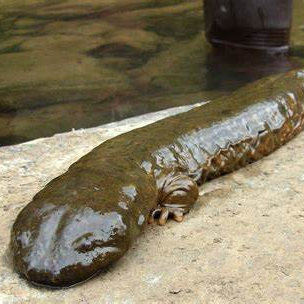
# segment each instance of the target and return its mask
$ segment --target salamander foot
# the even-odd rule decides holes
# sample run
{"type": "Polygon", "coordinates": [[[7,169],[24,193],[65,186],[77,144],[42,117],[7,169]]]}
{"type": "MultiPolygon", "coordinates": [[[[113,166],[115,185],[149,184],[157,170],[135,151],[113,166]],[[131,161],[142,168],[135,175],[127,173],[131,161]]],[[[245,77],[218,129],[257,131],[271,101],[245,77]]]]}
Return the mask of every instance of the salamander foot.
{"type": "Polygon", "coordinates": [[[164,177],[159,182],[159,191],[158,204],[156,208],[150,213],[149,223],[153,223],[155,219],[158,219],[158,223],[161,225],[165,225],[169,217],[172,217],[175,221],[180,222],[182,221],[184,216],[191,208],[193,204],[197,201],[199,193],[198,187],[195,181],[187,176],[179,173],[172,172],[164,177]]]}
{"type": "Polygon", "coordinates": [[[183,210],[182,208],[172,207],[163,207],[159,206],[151,212],[150,216],[148,221],[150,224],[155,222],[155,219],[159,219],[158,220],[159,225],[165,225],[169,217],[172,217],[175,221],[180,222],[183,220],[184,214],[183,210]]]}

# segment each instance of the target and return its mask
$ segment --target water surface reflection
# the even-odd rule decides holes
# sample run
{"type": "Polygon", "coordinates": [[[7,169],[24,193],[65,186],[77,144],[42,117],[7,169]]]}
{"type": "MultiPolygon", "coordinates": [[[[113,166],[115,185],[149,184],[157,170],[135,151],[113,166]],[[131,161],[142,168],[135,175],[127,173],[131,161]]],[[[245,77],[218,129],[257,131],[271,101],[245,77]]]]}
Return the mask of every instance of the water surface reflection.
{"type": "Polygon", "coordinates": [[[292,52],[290,57],[268,55],[264,57],[254,54],[242,54],[212,50],[204,38],[202,5],[200,0],[126,0],[122,1],[108,0],[67,1],[61,0],[48,1],[38,0],[14,0],[0,4],[0,145],[12,144],[78,128],[90,127],[144,113],[181,105],[194,103],[227,93],[254,80],[274,73],[286,71],[303,65],[302,24],[300,0],[295,1],[296,10],[292,52]]]}

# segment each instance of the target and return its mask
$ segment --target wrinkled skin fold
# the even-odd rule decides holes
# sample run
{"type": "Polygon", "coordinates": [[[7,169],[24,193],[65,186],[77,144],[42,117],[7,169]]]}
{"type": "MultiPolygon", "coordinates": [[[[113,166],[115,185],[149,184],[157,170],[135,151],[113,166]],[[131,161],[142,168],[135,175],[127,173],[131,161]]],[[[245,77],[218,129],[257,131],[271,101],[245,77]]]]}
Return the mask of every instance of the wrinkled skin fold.
{"type": "Polygon", "coordinates": [[[124,255],[134,240],[144,229],[147,223],[157,218],[160,224],[165,224],[169,216],[180,222],[198,198],[198,186],[213,178],[233,171],[249,163],[256,161],[280,147],[303,129],[304,119],[304,71],[294,71],[284,75],[279,75],[253,83],[226,97],[222,97],[195,109],[121,135],[105,142],[80,159],[69,168],[67,172],[52,181],[34,197],[32,201],[20,212],[13,226],[11,236],[11,251],[15,268],[31,282],[51,286],[70,286],[88,279],[124,255]]]}

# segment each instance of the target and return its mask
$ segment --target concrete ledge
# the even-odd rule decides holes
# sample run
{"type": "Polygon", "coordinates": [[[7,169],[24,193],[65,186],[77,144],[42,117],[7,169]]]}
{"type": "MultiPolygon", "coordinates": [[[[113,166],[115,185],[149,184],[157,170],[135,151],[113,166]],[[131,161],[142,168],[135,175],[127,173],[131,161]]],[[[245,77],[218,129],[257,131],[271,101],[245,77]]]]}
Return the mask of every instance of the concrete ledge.
{"type": "Polygon", "coordinates": [[[140,237],[126,256],[104,273],[85,283],[74,288],[62,290],[48,290],[31,286],[13,271],[9,259],[8,243],[11,227],[20,209],[30,201],[33,195],[52,179],[65,171],[70,164],[99,144],[109,138],[189,108],[181,108],[154,113],[91,129],[77,131],[37,140],[19,145],[0,148],[0,230],[0,303],[57,303],[236,303],[304,303],[304,132],[280,150],[263,160],[231,174],[208,183],[200,189],[202,195],[195,207],[181,224],[170,221],[165,227],[149,226],[145,234],[140,237]]]}

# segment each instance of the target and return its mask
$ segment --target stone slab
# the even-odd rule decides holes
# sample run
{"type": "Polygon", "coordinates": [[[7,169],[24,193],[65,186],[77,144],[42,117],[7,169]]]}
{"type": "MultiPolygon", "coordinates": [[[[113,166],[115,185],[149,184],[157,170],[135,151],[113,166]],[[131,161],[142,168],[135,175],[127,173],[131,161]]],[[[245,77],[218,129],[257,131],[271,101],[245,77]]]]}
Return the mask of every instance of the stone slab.
{"type": "Polygon", "coordinates": [[[208,183],[201,188],[201,197],[195,206],[182,223],[170,222],[164,227],[150,225],[125,256],[105,272],[83,284],[69,289],[55,290],[33,287],[13,271],[9,256],[8,245],[11,227],[18,213],[44,185],[67,169],[70,164],[102,142],[114,136],[164,117],[190,108],[184,107],[176,109],[154,113],[91,129],[75,131],[33,141],[19,145],[0,148],[0,286],[0,303],[32,304],[119,303],[214,303],[218,304],[239,303],[283,303],[304,303],[304,132],[278,151],[258,162],[238,171],[208,183]]]}

